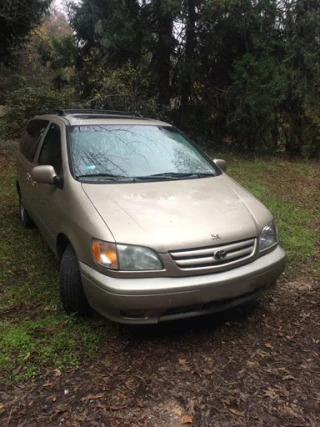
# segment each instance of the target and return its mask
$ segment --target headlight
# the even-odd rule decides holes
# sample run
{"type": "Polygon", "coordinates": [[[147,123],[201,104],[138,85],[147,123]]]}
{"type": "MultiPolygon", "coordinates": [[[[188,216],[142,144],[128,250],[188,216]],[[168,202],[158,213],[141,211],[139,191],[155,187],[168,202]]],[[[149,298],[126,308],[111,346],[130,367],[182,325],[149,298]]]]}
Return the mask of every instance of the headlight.
{"type": "Polygon", "coordinates": [[[99,264],[104,267],[126,271],[162,270],[163,268],[162,264],[157,255],[154,251],[148,248],[138,246],[118,244],[99,241],[94,239],[92,242],[92,252],[94,260],[99,264]]]}
{"type": "Polygon", "coordinates": [[[277,234],[275,225],[274,221],[272,221],[264,227],[260,234],[259,239],[259,251],[261,251],[277,243],[277,234]]]}
{"type": "Polygon", "coordinates": [[[116,247],[115,243],[110,243],[96,240],[92,240],[92,254],[95,261],[101,266],[113,269],[118,269],[118,259],[116,247]]]}
{"type": "Polygon", "coordinates": [[[118,252],[119,256],[119,270],[133,270],[137,271],[142,270],[158,270],[163,268],[162,264],[155,252],[148,248],[136,246],[126,245],[117,245],[118,252]]]}

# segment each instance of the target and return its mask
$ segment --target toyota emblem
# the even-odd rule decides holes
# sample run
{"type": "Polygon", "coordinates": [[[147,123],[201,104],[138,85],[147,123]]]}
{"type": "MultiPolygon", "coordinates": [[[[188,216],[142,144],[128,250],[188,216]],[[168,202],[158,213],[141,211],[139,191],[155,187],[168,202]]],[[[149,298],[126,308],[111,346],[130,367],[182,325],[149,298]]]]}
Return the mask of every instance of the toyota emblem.
{"type": "Polygon", "coordinates": [[[220,261],[226,258],[227,254],[227,252],[223,250],[220,250],[214,253],[214,258],[219,261],[220,261]]]}

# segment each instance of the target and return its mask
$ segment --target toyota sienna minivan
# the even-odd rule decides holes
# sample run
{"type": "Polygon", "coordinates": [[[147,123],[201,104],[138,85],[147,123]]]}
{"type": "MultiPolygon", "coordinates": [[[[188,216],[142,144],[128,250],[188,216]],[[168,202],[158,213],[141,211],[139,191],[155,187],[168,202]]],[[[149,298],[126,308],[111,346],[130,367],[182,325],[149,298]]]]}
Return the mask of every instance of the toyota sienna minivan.
{"type": "Polygon", "coordinates": [[[63,306],[68,313],[88,314],[92,309],[117,322],[137,324],[151,323],[212,313],[246,302],[260,295],[263,290],[274,284],[284,270],[286,255],[279,245],[275,224],[271,213],[255,198],[226,174],[226,163],[220,159],[212,160],[181,132],[170,124],[121,112],[100,110],[60,110],[54,114],[38,116],[30,121],[20,143],[17,158],[17,187],[21,221],[24,226],[35,224],[53,251],[61,261],[60,282],[60,295],[63,306]]]}

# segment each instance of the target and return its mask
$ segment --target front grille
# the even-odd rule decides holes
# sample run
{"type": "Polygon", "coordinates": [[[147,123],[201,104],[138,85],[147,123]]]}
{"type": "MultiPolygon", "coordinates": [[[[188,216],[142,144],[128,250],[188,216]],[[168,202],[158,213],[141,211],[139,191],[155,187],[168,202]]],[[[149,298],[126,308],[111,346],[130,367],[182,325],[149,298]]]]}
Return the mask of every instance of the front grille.
{"type": "Polygon", "coordinates": [[[212,246],[198,249],[191,249],[187,250],[170,252],[171,257],[179,269],[185,271],[205,269],[215,270],[223,270],[223,267],[234,266],[243,263],[254,255],[256,248],[256,239],[252,238],[247,240],[219,246],[212,246]]]}

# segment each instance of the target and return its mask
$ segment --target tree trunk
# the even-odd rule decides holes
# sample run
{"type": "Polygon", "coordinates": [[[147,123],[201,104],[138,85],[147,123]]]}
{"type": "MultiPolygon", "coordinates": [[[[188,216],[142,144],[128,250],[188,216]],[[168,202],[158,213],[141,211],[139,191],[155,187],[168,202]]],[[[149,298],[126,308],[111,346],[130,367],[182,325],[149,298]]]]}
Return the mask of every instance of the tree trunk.
{"type": "Polygon", "coordinates": [[[196,0],[186,0],[187,10],[186,37],[185,53],[185,57],[182,74],[181,97],[180,124],[182,128],[187,119],[189,112],[190,101],[192,90],[193,81],[194,59],[195,44],[196,40],[195,35],[196,11],[195,8],[196,4],[196,0]]]}
{"type": "Polygon", "coordinates": [[[170,105],[170,71],[171,61],[170,57],[171,53],[172,23],[172,17],[167,15],[168,16],[162,16],[160,20],[160,27],[159,38],[158,55],[159,77],[159,100],[161,105],[170,105]]]}

